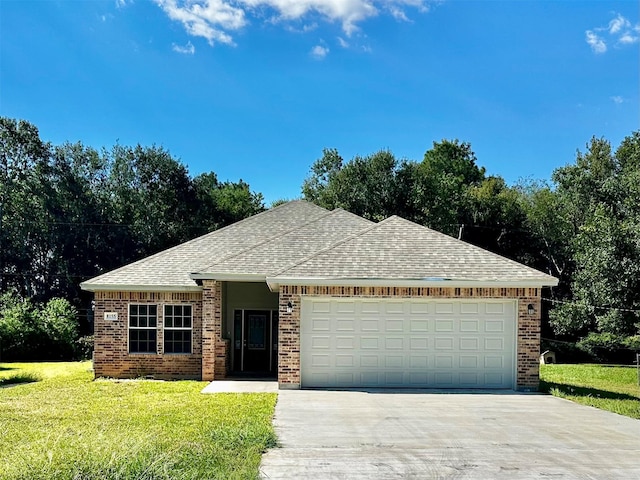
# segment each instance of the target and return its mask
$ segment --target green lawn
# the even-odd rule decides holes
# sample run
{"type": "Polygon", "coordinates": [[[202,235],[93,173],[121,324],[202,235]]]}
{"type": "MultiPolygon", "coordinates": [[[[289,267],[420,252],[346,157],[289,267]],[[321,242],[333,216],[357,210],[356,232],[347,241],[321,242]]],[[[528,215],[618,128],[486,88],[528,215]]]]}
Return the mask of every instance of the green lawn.
{"type": "Polygon", "coordinates": [[[640,419],[640,387],[638,386],[637,369],[632,367],[581,364],[557,364],[553,365],[541,365],[541,390],[549,392],[553,395],[634,418],[640,419]]]}
{"type": "Polygon", "coordinates": [[[276,400],[276,394],[199,394],[206,383],[193,381],[163,382],[144,380],[129,381],[93,380],[89,362],[76,363],[34,363],[22,364],[0,363],[0,379],[34,377],[40,381],[0,386],[0,479],[154,479],[257,478],[261,455],[265,449],[275,445],[276,439],[271,422],[276,400]]]}

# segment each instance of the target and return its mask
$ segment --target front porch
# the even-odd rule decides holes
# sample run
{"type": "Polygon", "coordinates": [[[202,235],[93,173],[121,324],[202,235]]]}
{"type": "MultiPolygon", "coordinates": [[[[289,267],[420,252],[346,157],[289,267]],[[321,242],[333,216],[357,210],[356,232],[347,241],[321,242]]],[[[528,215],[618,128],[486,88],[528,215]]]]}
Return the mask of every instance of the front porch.
{"type": "Polygon", "coordinates": [[[279,295],[270,291],[265,282],[225,282],[209,280],[202,280],[203,302],[202,379],[207,381],[229,378],[277,378],[278,370],[278,343],[279,295]]]}

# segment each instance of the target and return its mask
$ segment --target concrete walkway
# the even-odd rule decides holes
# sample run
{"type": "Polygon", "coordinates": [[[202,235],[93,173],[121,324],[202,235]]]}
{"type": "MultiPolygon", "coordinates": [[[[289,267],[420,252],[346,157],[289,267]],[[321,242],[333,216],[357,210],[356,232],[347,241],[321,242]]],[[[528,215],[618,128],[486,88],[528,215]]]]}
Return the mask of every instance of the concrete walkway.
{"type": "Polygon", "coordinates": [[[253,393],[278,392],[278,384],[276,380],[217,380],[208,384],[201,392],[206,394],[213,393],[253,393]]]}
{"type": "Polygon", "coordinates": [[[262,458],[261,477],[271,479],[383,479],[392,478],[441,479],[640,479],[640,421],[548,396],[534,394],[456,393],[365,391],[280,391],[274,422],[281,447],[268,451],[262,458]]]}

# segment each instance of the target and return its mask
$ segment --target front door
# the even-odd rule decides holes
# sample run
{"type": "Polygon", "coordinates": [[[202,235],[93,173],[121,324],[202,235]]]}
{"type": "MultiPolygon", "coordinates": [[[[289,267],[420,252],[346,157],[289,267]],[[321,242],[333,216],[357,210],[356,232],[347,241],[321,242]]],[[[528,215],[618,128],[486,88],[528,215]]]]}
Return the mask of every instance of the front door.
{"type": "Polygon", "coordinates": [[[255,374],[264,374],[275,373],[277,362],[277,312],[266,310],[235,310],[234,315],[234,371],[255,374]]]}

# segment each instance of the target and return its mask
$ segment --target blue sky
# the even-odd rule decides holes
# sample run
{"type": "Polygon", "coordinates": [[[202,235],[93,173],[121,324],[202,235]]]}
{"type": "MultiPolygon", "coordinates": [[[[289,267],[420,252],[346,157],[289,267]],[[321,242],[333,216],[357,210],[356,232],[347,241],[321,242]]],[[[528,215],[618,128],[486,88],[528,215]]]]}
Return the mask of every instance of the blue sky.
{"type": "Polygon", "coordinates": [[[277,199],[298,197],[303,180],[325,147],[337,148],[345,159],[389,148],[399,158],[420,160],[433,141],[456,138],[470,143],[488,173],[502,175],[510,184],[523,177],[548,179],[555,168],[571,162],[592,136],[608,138],[615,145],[640,126],[640,26],[638,1],[562,1],[290,0],[115,0],[67,1],[1,0],[0,5],[0,115],[29,120],[39,127],[42,138],[51,142],[78,141],[98,148],[121,144],[161,145],[187,165],[191,174],[214,170],[221,180],[245,180],[269,202],[277,199]]]}

